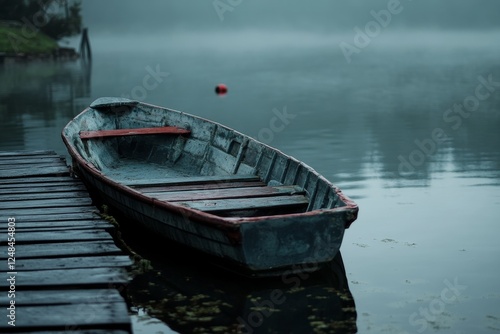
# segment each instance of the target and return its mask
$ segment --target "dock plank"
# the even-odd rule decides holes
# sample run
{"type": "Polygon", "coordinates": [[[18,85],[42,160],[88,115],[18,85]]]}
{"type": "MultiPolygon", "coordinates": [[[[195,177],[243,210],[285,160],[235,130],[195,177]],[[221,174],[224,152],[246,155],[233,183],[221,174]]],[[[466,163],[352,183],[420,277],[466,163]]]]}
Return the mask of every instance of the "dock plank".
{"type": "MultiPolygon", "coordinates": [[[[24,233],[32,231],[55,231],[69,229],[77,230],[86,229],[110,229],[115,227],[108,222],[103,220],[93,219],[95,220],[73,220],[47,221],[42,224],[37,221],[21,221],[16,218],[16,231],[23,231],[20,233],[24,233]]],[[[4,225],[0,225],[0,231],[4,231],[5,234],[7,230],[7,224],[2,224],[4,225]]]]}
{"type": "Polygon", "coordinates": [[[50,160],[36,164],[25,164],[16,162],[8,163],[4,162],[6,161],[0,161],[4,163],[0,163],[0,173],[2,173],[6,170],[23,169],[36,167],[37,168],[46,168],[61,167],[60,162],[54,161],[50,161],[50,160]]]}
{"type": "MultiPolygon", "coordinates": [[[[30,306],[41,305],[64,305],[71,304],[94,303],[108,303],[119,302],[124,299],[116,289],[102,289],[80,290],[73,290],[69,289],[67,290],[26,290],[16,296],[16,305],[30,306]]],[[[0,305],[7,305],[9,301],[7,294],[0,294],[0,305]]]]}
{"type": "Polygon", "coordinates": [[[77,198],[88,198],[88,193],[84,191],[78,191],[72,190],[74,191],[54,191],[42,194],[41,196],[40,193],[17,194],[5,195],[0,195],[0,202],[13,201],[32,201],[37,200],[41,197],[46,200],[48,199],[77,198]]]}
{"type": "MultiPolygon", "coordinates": [[[[109,268],[116,267],[123,267],[121,268],[129,267],[132,263],[129,257],[124,255],[106,255],[108,256],[77,257],[42,259],[17,259],[15,263],[16,272],[27,271],[63,269],[94,268],[100,268],[105,267],[109,268]]],[[[3,261],[0,265],[0,270],[7,272],[8,268],[7,261],[3,261]]]]}
{"type": "Polygon", "coordinates": [[[44,216],[53,216],[61,214],[78,213],[92,213],[97,211],[97,207],[90,205],[80,205],[82,206],[66,207],[47,207],[42,210],[39,208],[4,208],[0,208],[0,217],[23,216],[27,215],[44,216]]]}
{"type": "MultiPolygon", "coordinates": [[[[5,223],[8,217],[15,217],[15,262],[6,260],[10,255],[6,237],[0,240],[0,270],[16,277],[16,327],[11,327],[6,320],[0,323],[0,332],[33,333],[66,333],[70,331],[76,334],[93,333],[131,334],[132,330],[127,303],[119,292],[130,282],[129,270],[133,262],[115,243],[111,234],[115,227],[100,216],[81,180],[71,178],[65,160],[52,151],[29,152],[19,151],[15,152],[0,152],[0,216],[5,223]]],[[[7,306],[11,300],[7,294],[0,294],[0,305],[7,306]]],[[[0,279],[0,289],[7,291],[10,282],[0,279]]],[[[7,233],[7,224],[0,224],[0,233],[7,233]]]]}
{"type": "Polygon", "coordinates": [[[16,214],[15,218],[17,223],[32,222],[37,222],[41,223],[44,222],[61,221],[65,222],[82,221],[89,220],[102,219],[97,212],[98,212],[97,207],[89,206],[90,211],[61,213],[54,215],[32,215],[16,214]]]}
{"type": "Polygon", "coordinates": [[[52,157],[57,156],[54,151],[48,150],[40,150],[28,151],[24,151],[20,150],[22,151],[6,151],[8,152],[2,151],[0,153],[0,158],[9,157],[26,157],[43,156],[47,156],[52,157]]]}
{"type": "MultiPolygon", "coordinates": [[[[67,231],[59,231],[55,233],[51,231],[35,232],[25,233],[19,232],[15,234],[16,245],[31,243],[50,242],[82,241],[99,240],[105,240],[110,238],[109,233],[101,230],[71,230],[67,231]]],[[[4,245],[7,244],[7,238],[3,239],[5,240],[0,240],[0,245],[4,245]]]]}
{"type": "Polygon", "coordinates": [[[0,195],[0,202],[15,201],[43,200],[54,199],[69,199],[69,198],[77,200],[80,198],[88,198],[88,193],[83,191],[76,191],[74,190],[70,192],[63,192],[57,191],[45,193],[37,194],[39,193],[18,194],[6,195],[0,195]]]}
{"type": "Polygon", "coordinates": [[[70,178],[66,176],[49,176],[42,177],[30,177],[18,179],[0,179],[0,184],[3,185],[10,184],[17,185],[15,184],[34,183],[49,183],[47,184],[60,183],[81,184],[81,180],[70,178]]]}
{"type": "Polygon", "coordinates": [[[29,179],[17,179],[0,179],[0,186],[2,190],[15,189],[19,189],[40,188],[44,187],[56,189],[59,188],[64,188],[78,185],[82,185],[82,183],[75,180],[70,179],[64,182],[51,181],[42,183],[40,182],[32,182],[34,183],[29,182],[29,179]],[[2,183],[1,181],[12,181],[15,180],[23,180],[26,182],[19,182],[15,183],[7,182],[2,183]]]}
{"type": "Polygon", "coordinates": [[[0,157],[0,165],[19,164],[29,164],[36,165],[40,163],[54,162],[58,162],[60,165],[61,157],[47,156],[35,157],[29,156],[27,157],[0,157]]]}
{"type": "Polygon", "coordinates": [[[19,334],[69,334],[67,333],[76,334],[130,334],[130,331],[111,329],[102,330],[96,329],[92,329],[88,330],[82,329],[77,329],[69,328],[64,330],[38,331],[40,330],[25,332],[24,331],[18,332],[15,333],[19,334]]]}
{"type": "MultiPolygon", "coordinates": [[[[107,224],[101,224],[103,225],[89,226],[91,225],[77,227],[73,226],[51,227],[34,227],[30,228],[18,229],[16,227],[16,231],[22,233],[30,233],[41,232],[57,234],[66,231],[72,231],[81,230],[79,231],[88,230],[95,231],[97,230],[109,232],[110,230],[114,229],[114,226],[107,224]]],[[[7,234],[7,229],[3,228],[0,230],[0,234],[2,231],[7,234]]]]}
{"type": "Polygon", "coordinates": [[[0,178],[22,178],[30,176],[35,176],[58,175],[60,176],[65,175],[69,175],[69,169],[64,166],[55,166],[57,167],[36,168],[37,169],[29,168],[21,168],[6,170],[0,170],[0,178]]]}
{"type": "MultiPolygon", "coordinates": [[[[37,330],[46,328],[52,333],[56,330],[63,330],[71,332],[74,329],[92,329],[102,327],[106,328],[117,327],[127,328],[130,322],[125,303],[116,302],[114,303],[91,303],[61,305],[27,306],[22,308],[22,312],[28,315],[27,317],[16,317],[16,329],[23,328],[24,330],[33,329],[37,330]]],[[[0,322],[0,329],[5,330],[13,328],[7,324],[7,320],[0,322]]]]}
{"type": "Polygon", "coordinates": [[[41,194],[55,192],[53,191],[61,192],[86,191],[86,187],[81,184],[67,184],[61,185],[43,186],[39,186],[35,184],[31,186],[28,185],[23,187],[12,187],[2,186],[0,190],[0,195],[30,194],[41,194]]]}
{"type": "MultiPolygon", "coordinates": [[[[34,244],[29,244],[16,247],[16,260],[21,259],[38,259],[58,257],[85,256],[108,255],[116,255],[123,254],[122,250],[118,248],[112,240],[106,240],[102,241],[70,242],[34,244]]],[[[7,259],[7,246],[0,246],[0,259],[3,260],[7,259]]]]}
{"type": "MultiPolygon", "coordinates": [[[[22,288],[21,291],[27,288],[33,289],[60,288],[64,288],[73,287],[78,288],[91,287],[93,288],[98,287],[105,288],[112,284],[123,284],[128,283],[129,277],[126,269],[120,268],[112,268],[107,267],[103,268],[86,268],[64,269],[29,271],[19,271],[16,275],[16,288],[22,288]]],[[[6,280],[0,280],[0,287],[4,289],[8,287],[9,282],[6,280]]]]}
{"type": "Polygon", "coordinates": [[[26,200],[21,202],[17,201],[5,202],[0,202],[0,210],[5,209],[20,209],[43,208],[57,208],[59,207],[66,208],[78,206],[85,206],[93,204],[91,198],[79,198],[78,200],[71,198],[57,198],[59,199],[42,200],[26,200]]]}

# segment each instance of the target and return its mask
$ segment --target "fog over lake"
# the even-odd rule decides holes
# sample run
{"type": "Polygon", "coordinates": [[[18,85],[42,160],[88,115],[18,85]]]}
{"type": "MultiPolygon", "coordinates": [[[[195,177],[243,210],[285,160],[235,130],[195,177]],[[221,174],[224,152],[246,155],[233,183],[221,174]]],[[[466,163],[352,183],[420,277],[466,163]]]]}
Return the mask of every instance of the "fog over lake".
{"type": "Polygon", "coordinates": [[[170,31],[178,29],[189,30],[230,30],[252,28],[279,30],[307,30],[327,32],[351,31],[354,26],[362,26],[372,19],[371,11],[378,12],[389,7],[399,7],[403,10],[395,17],[390,27],[418,29],[485,29],[499,27],[498,13],[500,9],[500,4],[494,0],[444,0],[440,1],[426,0],[402,0],[398,1],[384,0],[343,0],[339,1],[319,0],[310,2],[293,0],[287,1],[244,0],[232,1],[221,0],[198,2],[175,0],[166,1],[160,0],[152,0],[140,3],[132,0],[111,0],[104,2],[89,0],[83,4],[84,23],[97,31],[119,32],[120,34],[130,32],[141,32],[154,33],[155,30],[170,31]]]}
{"type": "MultiPolygon", "coordinates": [[[[62,155],[68,155],[59,135],[64,124],[100,96],[124,96],[198,115],[221,123],[267,143],[307,163],[339,187],[360,206],[359,217],[346,232],[341,250],[347,273],[347,279],[355,304],[356,322],[359,333],[487,333],[500,331],[500,247],[498,242],[500,206],[500,0],[346,0],[288,1],[240,0],[180,1],[84,0],[82,5],[84,25],[88,28],[93,54],[92,67],[82,67],[79,62],[18,64],[0,68],[0,150],[53,149],[62,155]],[[277,113],[290,115],[284,127],[274,128],[272,122],[277,113]],[[213,90],[218,83],[227,84],[228,94],[218,97],[213,90]],[[154,84],[145,77],[156,72],[154,84]]],[[[256,286],[224,283],[209,269],[186,269],[186,263],[170,265],[176,256],[154,244],[158,271],[138,278],[130,293],[135,296],[145,296],[133,321],[137,333],[149,333],[158,325],[160,330],[187,333],[198,327],[217,328],[217,317],[204,323],[179,321],[170,311],[186,306],[170,294],[179,282],[190,282],[192,291],[218,291],[232,307],[225,319],[236,324],[240,309],[252,310],[256,286]],[[148,282],[158,280],[158,286],[148,288],[148,282]],[[160,308],[163,298],[169,301],[168,307],[160,308]],[[228,301],[232,295],[242,299],[228,301]]],[[[322,312],[332,317],[324,332],[336,332],[334,296],[313,288],[309,299],[291,299],[253,331],[275,332],[297,321],[309,322],[322,312]]],[[[264,297],[270,288],[258,286],[264,297]]],[[[79,36],[67,40],[75,46],[79,36]]]]}

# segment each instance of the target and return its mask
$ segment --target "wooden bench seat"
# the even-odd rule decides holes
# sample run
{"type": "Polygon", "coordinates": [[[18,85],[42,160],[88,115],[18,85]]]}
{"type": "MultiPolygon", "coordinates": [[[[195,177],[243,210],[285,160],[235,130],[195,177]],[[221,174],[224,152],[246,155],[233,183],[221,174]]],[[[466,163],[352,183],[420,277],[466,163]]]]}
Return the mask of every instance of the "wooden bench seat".
{"type": "Polygon", "coordinates": [[[180,186],[197,185],[218,184],[222,184],[230,182],[248,182],[261,181],[259,177],[254,175],[218,175],[214,176],[192,176],[158,179],[125,180],[119,182],[135,188],[159,186],[165,187],[180,186]]]}
{"type": "Polygon", "coordinates": [[[140,186],[134,186],[134,189],[146,194],[157,193],[180,191],[202,190],[219,189],[239,188],[254,187],[262,187],[267,185],[263,181],[257,180],[251,180],[247,181],[234,181],[214,183],[185,184],[185,185],[180,184],[178,185],[168,185],[164,186],[162,185],[140,186]]]}
{"type": "Polygon", "coordinates": [[[205,189],[199,190],[179,191],[157,192],[151,192],[147,194],[159,200],[172,202],[183,201],[208,200],[215,199],[245,198],[260,197],[282,196],[298,194],[303,194],[305,193],[303,189],[297,186],[280,186],[274,187],[265,186],[261,187],[228,188],[218,189],[205,189]]]}
{"type": "Polygon", "coordinates": [[[183,206],[221,216],[230,217],[242,217],[283,214],[287,213],[306,212],[309,201],[303,188],[296,185],[278,186],[268,186],[256,175],[219,175],[217,176],[191,176],[160,179],[147,179],[120,182],[159,201],[172,202],[183,206]]]}
{"type": "Polygon", "coordinates": [[[185,129],[171,126],[167,126],[163,127],[158,127],[127,129],[98,130],[94,131],[81,131],[79,134],[81,139],[88,139],[108,137],[130,136],[139,135],[145,135],[168,134],[189,134],[190,130],[185,129]]]}
{"type": "Polygon", "coordinates": [[[258,215],[277,214],[281,213],[302,212],[306,210],[309,202],[307,198],[303,195],[293,195],[291,196],[280,196],[264,197],[242,198],[221,199],[211,200],[187,201],[177,203],[190,208],[224,216],[235,216],[239,215],[243,216],[258,215]]]}

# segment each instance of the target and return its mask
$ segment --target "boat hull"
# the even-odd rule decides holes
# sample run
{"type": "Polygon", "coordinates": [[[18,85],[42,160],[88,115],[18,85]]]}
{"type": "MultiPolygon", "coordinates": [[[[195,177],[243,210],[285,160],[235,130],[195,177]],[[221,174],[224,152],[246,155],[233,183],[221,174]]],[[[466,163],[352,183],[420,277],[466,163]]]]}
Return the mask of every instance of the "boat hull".
{"type": "MultiPolygon", "coordinates": [[[[182,162],[183,155],[192,154],[195,145],[203,148],[205,161],[197,168],[200,174],[209,175],[256,175],[271,189],[270,185],[298,184],[307,196],[309,205],[301,211],[257,213],[256,208],[250,208],[244,216],[225,216],[219,212],[211,213],[174,202],[160,200],[131,185],[117,178],[115,171],[120,169],[120,160],[114,167],[109,150],[113,149],[130,152],[130,147],[138,146],[134,139],[126,141],[121,138],[114,141],[105,138],[91,144],[77,136],[81,131],[96,130],[107,126],[109,135],[109,123],[101,120],[112,116],[102,116],[98,107],[86,109],[65,127],[62,137],[72,158],[74,170],[92,192],[106,204],[146,228],[170,241],[193,248],[225,262],[247,274],[258,276],[278,275],[290,271],[314,271],[334,259],[340,248],[345,230],[357,217],[358,208],[356,204],[310,167],[275,149],[216,123],[160,107],[142,104],[140,110],[135,110],[137,103],[128,106],[126,113],[134,115],[133,119],[147,120],[138,127],[152,126],[150,119],[166,114],[174,126],[188,125],[192,130],[192,137],[175,139],[169,142],[170,151],[164,153],[165,157],[182,162]],[[247,162],[250,149],[255,151],[252,165],[247,162]],[[221,153],[220,146],[226,146],[226,151],[221,153]],[[154,116],[143,115],[144,110],[154,116]],[[228,139],[226,144],[218,136],[228,139]],[[209,144],[204,146],[199,143],[204,141],[209,144]],[[197,127],[203,130],[196,134],[197,127]],[[234,142],[240,143],[235,149],[234,142]]],[[[150,146],[146,140],[139,143],[146,147],[157,145],[158,136],[154,135],[150,146]]],[[[165,172],[171,172],[173,163],[160,163],[165,172]]],[[[158,159],[152,151],[139,153],[152,159],[158,159]]],[[[134,175],[136,183],[146,181],[134,175]]],[[[194,160],[189,156],[188,165],[194,160]]],[[[128,105],[124,102],[119,107],[128,105]]]]}
{"type": "Polygon", "coordinates": [[[294,217],[270,218],[257,224],[250,223],[238,225],[234,228],[222,229],[191,218],[186,214],[179,214],[163,208],[152,206],[146,201],[127,195],[95,177],[75,162],[79,175],[93,194],[98,196],[100,203],[105,203],[130,221],[138,223],[151,232],[178,244],[187,246],[214,257],[214,261],[250,276],[274,276],[303,271],[310,272],[318,270],[331,261],[338,252],[342,243],[348,212],[331,214],[326,212],[322,215],[311,215],[307,217],[294,217]]]}

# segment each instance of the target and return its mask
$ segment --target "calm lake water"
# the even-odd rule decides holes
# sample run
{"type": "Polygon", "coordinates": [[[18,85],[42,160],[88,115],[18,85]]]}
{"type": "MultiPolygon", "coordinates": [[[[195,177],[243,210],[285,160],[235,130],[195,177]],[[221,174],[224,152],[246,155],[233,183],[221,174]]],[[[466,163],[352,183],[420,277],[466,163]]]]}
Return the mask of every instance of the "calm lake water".
{"type": "MultiPolygon", "coordinates": [[[[127,96],[215,120],[271,144],[314,167],[360,205],[359,218],[346,233],[341,250],[347,274],[348,292],[339,290],[339,283],[329,276],[302,279],[299,285],[279,286],[290,298],[274,313],[265,313],[261,323],[247,332],[309,332],[352,332],[355,326],[359,333],[483,333],[500,331],[500,61],[500,32],[492,31],[434,33],[416,32],[384,34],[347,62],[337,45],[353,36],[337,36],[276,34],[271,36],[258,32],[163,36],[114,38],[112,48],[106,35],[93,37],[94,60],[90,70],[84,70],[80,63],[32,63],[0,66],[0,150],[51,149],[68,156],[59,135],[64,125],[98,96],[127,96]],[[221,82],[227,84],[230,92],[222,97],[213,94],[215,85],[221,82]],[[288,116],[279,128],[272,126],[277,114],[288,116]]],[[[224,332],[225,326],[249,315],[277,284],[258,284],[219,274],[212,268],[177,261],[176,251],[133,245],[153,260],[154,272],[134,280],[130,293],[136,303],[134,325],[136,333],[189,332],[208,330],[224,332]]]]}

